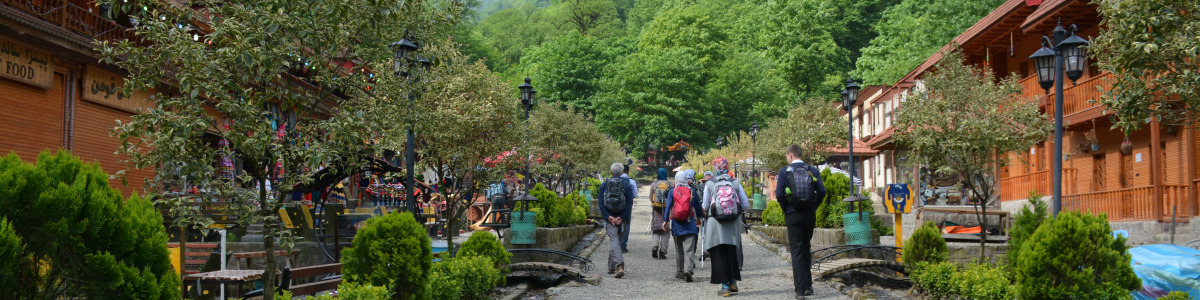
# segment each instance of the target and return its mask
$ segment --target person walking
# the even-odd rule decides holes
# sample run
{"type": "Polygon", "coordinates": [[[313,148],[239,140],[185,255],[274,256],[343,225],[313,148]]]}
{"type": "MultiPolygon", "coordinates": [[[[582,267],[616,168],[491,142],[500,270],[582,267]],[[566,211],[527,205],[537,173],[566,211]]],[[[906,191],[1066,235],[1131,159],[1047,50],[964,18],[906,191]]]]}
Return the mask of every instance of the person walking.
{"type": "MultiPolygon", "coordinates": [[[[632,188],[632,196],[630,199],[631,203],[635,203],[639,193],[636,181],[629,176],[629,164],[623,164],[622,167],[623,173],[619,176],[628,180],[632,188]]],[[[627,247],[629,232],[630,232],[631,216],[625,218],[625,222],[622,226],[622,234],[620,240],[620,246],[622,253],[628,253],[628,247],[627,247]]]]}
{"type": "Polygon", "coordinates": [[[717,295],[728,297],[739,291],[737,281],[741,280],[739,263],[737,253],[742,244],[741,238],[742,228],[741,212],[750,208],[749,202],[744,190],[739,182],[728,175],[728,161],[723,157],[718,157],[713,163],[716,176],[706,184],[703,191],[702,206],[706,216],[704,248],[708,251],[712,259],[711,277],[710,283],[722,285],[717,295]]]}
{"type": "Polygon", "coordinates": [[[813,294],[811,268],[811,240],[815,225],[816,211],[825,198],[826,191],[818,169],[802,161],[803,152],[799,145],[793,144],[785,148],[785,157],[791,163],[779,171],[777,178],[776,198],[785,214],[785,218],[793,275],[795,298],[802,299],[813,294]]]}
{"type": "Polygon", "coordinates": [[[668,245],[671,235],[667,228],[665,213],[666,201],[674,186],[672,181],[667,180],[668,172],[664,167],[657,170],[657,180],[651,186],[652,219],[649,225],[651,230],[653,245],[651,257],[657,259],[666,259],[668,245]]]}
{"type": "Polygon", "coordinates": [[[625,170],[620,163],[615,163],[609,168],[613,176],[603,182],[599,190],[600,211],[605,223],[605,230],[610,242],[610,249],[608,263],[609,274],[614,274],[614,278],[622,278],[625,274],[623,252],[621,248],[622,236],[622,231],[628,231],[628,224],[632,208],[632,200],[635,196],[632,184],[625,178],[621,177],[625,170]]]}
{"type": "Polygon", "coordinates": [[[689,169],[677,173],[675,177],[675,185],[666,197],[665,209],[668,220],[665,224],[673,237],[676,251],[676,278],[685,280],[687,282],[693,282],[693,278],[695,266],[695,256],[700,220],[705,216],[701,209],[700,196],[697,189],[690,187],[696,171],[689,169]]]}

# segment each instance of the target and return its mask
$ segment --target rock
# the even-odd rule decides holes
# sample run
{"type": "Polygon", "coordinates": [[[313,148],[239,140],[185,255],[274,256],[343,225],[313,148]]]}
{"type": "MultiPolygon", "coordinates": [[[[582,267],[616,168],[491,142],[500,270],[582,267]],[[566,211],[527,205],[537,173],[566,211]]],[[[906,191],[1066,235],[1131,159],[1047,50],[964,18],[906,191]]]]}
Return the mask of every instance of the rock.
{"type": "Polygon", "coordinates": [[[841,283],[838,283],[834,285],[839,292],[847,292],[846,288],[848,287],[846,285],[841,283]]]}
{"type": "Polygon", "coordinates": [[[844,282],[843,279],[839,278],[833,278],[829,280],[832,282],[838,283],[842,283],[844,282]]]}

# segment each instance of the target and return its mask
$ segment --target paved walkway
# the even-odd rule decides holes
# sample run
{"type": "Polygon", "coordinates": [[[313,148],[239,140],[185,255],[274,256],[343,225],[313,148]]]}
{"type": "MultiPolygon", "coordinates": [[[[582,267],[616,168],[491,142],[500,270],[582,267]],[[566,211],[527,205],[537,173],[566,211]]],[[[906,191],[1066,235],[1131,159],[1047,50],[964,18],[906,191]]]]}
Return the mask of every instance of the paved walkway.
{"type": "MultiPolygon", "coordinates": [[[[668,251],[668,259],[658,260],[651,257],[651,236],[648,229],[651,211],[647,188],[643,188],[634,208],[628,246],[630,252],[625,254],[626,277],[618,279],[606,274],[605,264],[609,251],[609,243],[605,240],[589,257],[596,265],[592,272],[604,277],[599,286],[585,285],[581,287],[563,287],[550,289],[549,299],[684,299],[691,300],[720,298],[716,295],[719,285],[709,283],[711,261],[706,261],[704,267],[697,266],[694,282],[690,283],[674,278],[675,266],[675,251],[673,243],[668,251]]],[[[743,237],[745,264],[742,273],[743,280],[739,284],[740,292],[732,297],[756,299],[794,299],[790,265],[777,255],[754,243],[747,237],[743,237]]],[[[814,282],[815,294],[807,299],[849,299],[826,282],[814,282]]]]}

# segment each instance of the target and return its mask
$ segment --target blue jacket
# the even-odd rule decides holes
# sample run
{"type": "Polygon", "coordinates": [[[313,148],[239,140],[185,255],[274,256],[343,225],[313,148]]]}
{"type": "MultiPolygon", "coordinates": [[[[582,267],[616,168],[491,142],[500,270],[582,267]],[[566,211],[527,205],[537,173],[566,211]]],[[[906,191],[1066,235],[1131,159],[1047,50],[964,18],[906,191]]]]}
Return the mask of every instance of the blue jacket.
{"type": "MultiPolygon", "coordinates": [[[[631,180],[622,180],[626,198],[626,204],[624,212],[619,215],[619,216],[623,221],[628,222],[631,216],[633,200],[636,196],[635,191],[635,187],[631,182],[631,180]]],[[[606,196],[607,188],[609,181],[605,180],[600,187],[597,204],[599,205],[602,216],[606,222],[608,217],[612,215],[604,204],[603,202],[606,196]]]]}
{"type": "Polygon", "coordinates": [[[694,235],[698,234],[699,230],[697,226],[697,215],[701,218],[705,217],[704,211],[701,208],[700,196],[699,192],[695,189],[688,187],[692,191],[691,202],[691,206],[694,213],[686,222],[675,221],[670,219],[670,213],[674,200],[674,193],[668,193],[667,199],[665,204],[666,206],[664,214],[664,218],[670,220],[671,226],[672,236],[694,235]]]}
{"type": "Polygon", "coordinates": [[[783,168],[778,172],[776,189],[775,194],[777,200],[786,214],[798,212],[814,213],[819,205],[797,209],[792,206],[789,197],[785,191],[787,184],[790,180],[790,173],[786,170],[789,168],[807,168],[816,180],[817,184],[817,197],[823,200],[825,198],[826,192],[819,170],[815,167],[806,164],[801,161],[799,162],[794,162],[783,168]]]}

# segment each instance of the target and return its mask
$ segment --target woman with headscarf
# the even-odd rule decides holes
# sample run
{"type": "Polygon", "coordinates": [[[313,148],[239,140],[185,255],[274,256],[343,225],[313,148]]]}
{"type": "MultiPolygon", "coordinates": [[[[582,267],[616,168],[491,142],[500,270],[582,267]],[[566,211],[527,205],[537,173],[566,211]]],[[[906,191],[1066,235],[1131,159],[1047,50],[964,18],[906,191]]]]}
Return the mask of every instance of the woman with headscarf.
{"type": "Polygon", "coordinates": [[[738,253],[742,245],[741,236],[743,228],[740,212],[737,213],[736,219],[723,221],[719,221],[713,212],[722,209],[715,202],[719,200],[718,194],[733,197],[735,202],[731,208],[737,210],[744,211],[750,208],[749,202],[744,190],[739,182],[728,175],[728,161],[723,157],[719,157],[712,163],[716,176],[705,185],[702,196],[702,207],[707,216],[704,235],[704,247],[710,254],[712,261],[711,276],[710,283],[722,285],[718,295],[727,297],[738,292],[737,281],[741,280],[738,253]]]}
{"type": "Polygon", "coordinates": [[[667,225],[674,239],[676,254],[676,278],[683,279],[687,282],[692,282],[695,265],[695,254],[699,229],[698,225],[704,214],[700,202],[700,195],[697,189],[691,187],[691,183],[694,181],[695,171],[689,169],[678,172],[675,177],[675,186],[667,197],[665,209],[668,221],[667,225]]]}
{"type": "Polygon", "coordinates": [[[657,170],[657,180],[651,186],[652,219],[650,223],[653,244],[652,257],[658,259],[666,259],[666,255],[669,244],[670,237],[664,217],[666,200],[674,185],[671,181],[667,180],[668,172],[664,167],[657,170]]]}

